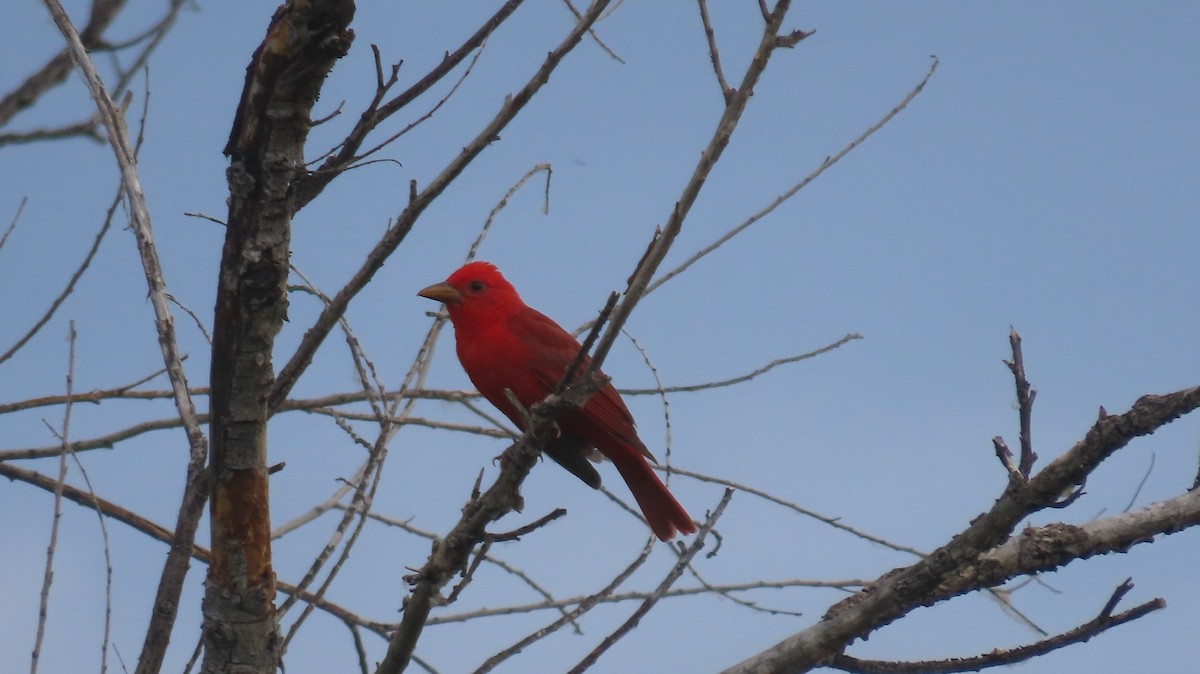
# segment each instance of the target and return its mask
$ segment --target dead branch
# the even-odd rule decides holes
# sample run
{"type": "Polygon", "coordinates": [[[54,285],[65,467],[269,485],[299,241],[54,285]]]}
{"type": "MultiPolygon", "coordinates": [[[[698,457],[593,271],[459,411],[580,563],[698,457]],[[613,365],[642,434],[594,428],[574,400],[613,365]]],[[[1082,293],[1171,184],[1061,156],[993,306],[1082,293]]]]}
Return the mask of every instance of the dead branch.
{"type": "Polygon", "coordinates": [[[1032,447],[1031,430],[1031,419],[1032,407],[1037,391],[1033,389],[1026,377],[1021,346],[1021,339],[1016,330],[1011,328],[1009,338],[1013,356],[1012,360],[1004,362],[1014,376],[1019,415],[1020,458],[1017,470],[1023,479],[1028,479],[1037,456],[1032,447]]]}
{"type": "MultiPolygon", "coordinates": [[[[598,0],[586,14],[584,20],[575,25],[560,45],[550,52],[545,60],[525,86],[514,95],[507,97],[496,116],[456,155],[425,189],[415,195],[369,254],[347,284],[340,289],[307,332],[293,355],[278,373],[269,401],[271,412],[278,410],[293,386],[307,368],[316,351],[343,314],[350,302],[364,287],[405,238],[423,212],[472,161],[490,145],[549,79],[562,60],[579,42],[583,34],[609,0],[598,0]]],[[[380,108],[380,115],[394,106],[390,103],[380,108]]],[[[301,196],[296,203],[306,203],[301,196]]]]}
{"type": "MultiPolygon", "coordinates": [[[[589,28],[588,34],[592,39],[608,56],[622,65],[626,64],[625,60],[619,56],[606,44],[600,39],[593,28],[589,28]]],[[[577,21],[581,19],[582,15],[571,0],[563,0],[565,4],[574,16],[577,21]]],[[[621,4],[620,0],[601,16],[601,20],[610,16],[621,4]]]]}
{"type": "MultiPolygon", "coordinates": [[[[729,378],[704,382],[652,388],[618,388],[619,394],[632,396],[685,392],[694,392],[735,385],[754,379],[778,367],[813,358],[863,338],[858,333],[851,333],[830,344],[808,352],[773,360],[748,372],[729,378]]],[[[172,398],[172,391],[134,391],[133,389],[162,374],[162,369],[134,383],[107,389],[76,393],[74,403],[98,403],[112,399],[135,400],[154,400],[172,398]]],[[[321,414],[334,414],[333,407],[367,401],[370,396],[359,390],[303,399],[289,399],[280,405],[278,412],[303,411],[321,414]]],[[[401,399],[420,399],[450,402],[463,402],[480,399],[480,395],[475,391],[434,389],[415,389],[381,392],[382,399],[394,402],[401,399]]],[[[411,417],[405,417],[406,423],[478,433],[498,437],[518,437],[517,433],[411,417]]],[[[0,414],[46,406],[61,405],[64,401],[63,396],[45,396],[9,403],[0,403],[0,414]]],[[[346,419],[374,420],[378,417],[339,411],[346,419]]],[[[194,387],[189,390],[192,397],[209,395],[208,387],[194,387]]],[[[497,421],[493,426],[504,429],[497,421]]],[[[4,460],[4,455],[0,452],[0,460],[4,460]]]]}
{"type": "Polygon", "coordinates": [[[697,0],[703,28],[707,42],[711,61],[720,91],[727,106],[735,92],[729,85],[726,79],[721,65],[719,51],[715,37],[715,32],[710,20],[706,0],[697,0]]]}
{"type": "Polygon", "coordinates": [[[104,139],[99,132],[98,123],[93,117],[79,122],[50,128],[40,128],[22,132],[0,133],[0,147],[7,145],[15,145],[79,137],[90,139],[98,143],[103,143],[104,139]]]}
{"type": "Polygon", "coordinates": [[[863,531],[842,522],[841,518],[823,515],[791,501],[786,500],[752,486],[722,478],[673,466],[671,472],[702,481],[721,485],[754,495],[771,502],[867,541],[890,549],[920,557],[927,554],[917,549],[903,545],[863,531]]]}
{"type": "Polygon", "coordinates": [[[172,627],[197,525],[207,489],[204,473],[204,464],[207,452],[207,440],[197,420],[176,340],[170,308],[165,297],[165,281],[153,239],[150,219],[137,170],[135,152],[130,143],[124,120],[106,91],[81,39],[58,0],[45,0],[55,22],[66,40],[72,60],[81,72],[98,109],[119,167],[130,213],[130,225],[134,232],[147,281],[165,367],[173,389],[177,411],[183,421],[190,448],[184,500],[176,527],[176,538],[165,564],[137,674],[151,674],[159,670],[172,627]]]}
{"type": "MultiPolygon", "coordinates": [[[[589,346],[586,341],[575,364],[567,368],[556,392],[534,407],[529,430],[518,443],[505,452],[500,476],[484,496],[468,505],[461,520],[445,541],[435,543],[430,559],[413,580],[415,587],[406,604],[404,618],[379,669],[380,674],[390,674],[403,670],[410,658],[437,593],[453,573],[464,567],[471,549],[482,539],[484,525],[519,504],[519,486],[540,453],[540,443],[535,439],[543,436],[557,413],[568,407],[581,404],[598,388],[595,374],[678,232],[705,179],[727,145],[758,80],[775,48],[777,36],[789,3],[785,0],[778,5],[764,32],[759,48],[746,73],[742,85],[727,107],[715,133],[675,208],[661,236],[656,234],[628,284],[624,299],[616,308],[579,385],[564,392],[589,346]]],[[[594,2],[587,16],[595,17],[606,3],[594,2]]],[[[592,335],[601,327],[597,322],[592,335]]]]}
{"type": "Polygon", "coordinates": [[[615,310],[608,329],[598,342],[588,372],[594,372],[599,369],[635,306],[646,293],[650,282],[681,229],[684,221],[711,171],[727,146],[758,81],[777,47],[776,40],[790,5],[790,0],[780,0],[763,30],[763,35],[738,89],[728,102],[713,135],[701,156],[661,232],[656,233],[630,278],[622,300],[615,310]]]}
{"type": "Polygon", "coordinates": [[[693,392],[730,386],[747,382],[780,366],[810,359],[836,349],[850,342],[863,339],[862,335],[855,333],[851,333],[830,344],[806,353],[776,359],[747,373],[730,378],[688,385],[665,386],[661,388],[627,389],[618,389],[622,394],[633,395],[644,395],[664,393],[693,392]]]}
{"type": "Polygon", "coordinates": [[[734,493],[733,489],[726,489],[721,500],[698,530],[692,542],[680,556],[677,562],[656,588],[620,626],[606,637],[573,668],[569,670],[569,674],[580,674],[591,666],[614,644],[633,629],[640,621],[665,595],[670,588],[686,570],[692,559],[704,546],[705,539],[723,513],[734,493]]]}
{"type": "Polygon", "coordinates": [[[67,470],[67,457],[70,452],[69,432],[72,407],[70,399],[73,390],[76,332],[72,321],[69,325],[69,346],[68,367],[66,377],[66,392],[67,400],[64,409],[61,431],[54,431],[60,441],[59,469],[53,492],[53,514],[40,595],[35,638],[32,654],[30,672],[36,674],[38,666],[48,613],[49,596],[53,578],[53,565],[57,544],[62,502],[67,470]]]}
{"type": "Polygon", "coordinates": [[[1186,492],[1180,495],[1107,518],[1092,521],[1079,525],[1054,523],[1039,527],[1028,527],[999,546],[983,554],[973,563],[964,566],[944,578],[930,596],[935,600],[941,600],[982,587],[994,587],[1014,578],[1052,571],[1071,562],[1103,554],[1124,553],[1135,545],[1151,542],[1158,536],[1174,533],[1200,524],[1200,493],[1186,492]]]}
{"type": "MultiPolygon", "coordinates": [[[[715,250],[770,213],[805,187],[889,122],[902,111],[923,91],[925,86],[936,71],[939,63],[936,57],[922,80],[903,99],[878,121],[835,154],[825,158],[823,162],[805,178],[778,197],[765,207],[694,254],[682,263],[657,279],[646,288],[647,295],[666,282],[683,272],[693,264],[715,250]]],[[[764,14],[767,9],[763,6],[764,14]]]]}
{"type": "MultiPolygon", "coordinates": [[[[306,590],[329,558],[351,524],[355,525],[347,538],[337,559],[314,594],[317,599],[323,598],[347,560],[365,525],[380,479],[380,469],[386,454],[387,444],[394,432],[388,411],[382,406],[382,397],[386,389],[373,364],[363,350],[347,320],[343,317],[339,322],[345,335],[362,389],[371,405],[380,429],[374,444],[364,443],[368,449],[368,459],[363,468],[361,478],[355,483],[350,505],[342,511],[344,515],[325,547],[313,562],[298,586],[298,590],[306,590]]],[[[284,639],[284,651],[314,607],[309,601],[293,623],[284,639]]],[[[279,609],[280,614],[287,611],[298,595],[293,595],[279,609]]],[[[329,299],[314,288],[325,302],[329,299]]],[[[350,431],[343,425],[343,430],[350,431]]]]}
{"type": "MultiPolygon", "coordinates": [[[[168,545],[172,545],[176,537],[174,532],[134,512],[92,493],[64,484],[62,488],[62,497],[86,508],[91,508],[109,519],[120,522],[152,538],[168,545]]],[[[329,600],[319,599],[308,593],[298,591],[294,585],[281,581],[278,584],[279,590],[289,595],[295,593],[304,601],[310,602],[323,611],[343,621],[358,625],[386,639],[396,625],[368,620],[329,600]]],[[[0,461],[0,476],[26,483],[53,494],[58,484],[57,480],[40,473],[0,461]]],[[[211,554],[206,547],[193,545],[191,558],[206,564],[211,562],[211,554]]]]}
{"type": "Polygon", "coordinates": [[[515,541],[532,532],[547,525],[551,522],[564,516],[567,512],[564,508],[557,508],[552,511],[532,522],[507,532],[489,533],[486,538],[486,542],[490,543],[515,541]]]}
{"type": "Polygon", "coordinates": [[[473,261],[478,250],[491,228],[497,215],[507,206],[510,199],[536,174],[544,171],[546,175],[545,190],[545,199],[543,209],[543,214],[548,213],[549,207],[549,199],[550,181],[554,170],[549,163],[539,163],[531,168],[506,191],[504,195],[490,211],[468,251],[465,262],[473,261]]]}
{"type": "Polygon", "coordinates": [[[1133,586],[1127,579],[1114,592],[1099,614],[1092,620],[1057,636],[1014,649],[997,649],[989,653],[973,657],[919,662],[894,662],[861,660],[843,654],[835,656],[829,663],[831,667],[856,674],[946,674],[981,670],[987,668],[1016,664],[1074,644],[1084,643],[1099,634],[1112,628],[1142,617],[1154,611],[1165,608],[1166,602],[1159,597],[1115,615],[1111,614],[1118,602],[1133,586]]]}
{"type": "Polygon", "coordinates": [[[649,537],[638,556],[603,588],[585,599],[560,618],[528,635],[509,647],[491,656],[471,674],[485,674],[506,660],[544,637],[554,633],[569,622],[573,622],[599,604],[630,577],[635,571],[643,565],[653,548],[654,541],[653,537],[649,537]]]}
{"type": "MultiPolygon", "coordinates": [[[[65,81],[70,71],[73,57],[68,49],[63,49],[48,61],[44,66],[33,73],[15,89],[0,99],[0,127],[6,125],[18,112],[31,106],[46,92],[65,81]]],[[[88,23],[80,33],[80,39],[85,50],[94,49],[102,43],[104,33],[125,5],[125,0],[94,0],[91,6],[88,23]]]]}
{"type": "Polygon", "coordinates": [[[380,103],[390,84],[380,86],[376,97],[360,117],[359,121],[343,141],[339,152],[324,162],[321,167],[305,178],[298,180],[295,187],[297,210],[302,208],[319,194],[340,172],[356,161],[356,155],[366,138],[379,124],[423,94],[443,78],[477,48],[522,4],[523,0],[509,0],[455,51],[447,54],[443,60],[428,73],[403,92],[385,103],[380,103]]]}
{"type": "MultiPolygon", "coordinates": [[[[814,580],[793,579],[776,581],[759,581],[740,583],[699,585],[683,588],[672,588],[664,594],[664,598],[717,594],[732,596],[737,593],[766,589],[807,588],[831,588],[851,592],[864,586],[870,581],[862,579],[814,580]]],[[[481,609],[434,617],[429,620],[428,625],[465,622],[479,618],[511,615],[546,610],[566,610],[592,598],[588,596],[576,596],[531,603],[481,609]]],[[[646,600],[652,593],[648,591],[630,591],[618,593],[614,592],[599,599],[599,603],[618,603],[646,600]]]]}
{"type": "Polygon", "coordinates": [[[0,237],[0,250],[2,250],[10,235],[15,228],[28,201],[28,197],[22,197],[12,218],[8,226],[0,237]]]}
{"type": "MultiPolygon", "coordinates": [[[[955,574],[977,562],[981,555],[1004,541],[1017,524],[1036,511],[1053,506],[1065,489],[1081,483],[1101,462],[1135,438],[1148,434],[1200,406],[1200,386],[1160,396],[1142,396],[1126,414],[1101,417],[1075,446],[1049,464],[1026,483],[1011,481],[991,510],[973,520],[967,529],[956,535],[950,542],[909,567],[889,572],[855,596],[832,607],[819,623],[727,670],[727,674],[776,671],[806,671],[839,652],[851,642],[921,606],[932,602],[952,589],[946,584],[955,574]]],[[[1190,519],[1181,520],[1173,507],[1154,519],[1164,527],[1177,527],[1190,519]]],[[[1071,541],[1078,541],[1077,531],[1069,530],[1061,534],[1071,541]]],[[[972,590],[987,585],[972,581],[972,590]]],[[[968,589],[950,584],[955,592],[968,589]]]]}
{"type": "Polygon", "coordinates": [[[77,283],[89,267],[97,252],[101,242],[110,228],[114,214],[121,201],[124,188],[119,188],[115,197],[107,212],[103,223],[83,260],[72,275],[63,291],[55,298],[41,318],[20,338],[6,351],[0,355],[0,364],[9,359],[16,353],[48,323],[60,307],[72,293],[77,283]]]}

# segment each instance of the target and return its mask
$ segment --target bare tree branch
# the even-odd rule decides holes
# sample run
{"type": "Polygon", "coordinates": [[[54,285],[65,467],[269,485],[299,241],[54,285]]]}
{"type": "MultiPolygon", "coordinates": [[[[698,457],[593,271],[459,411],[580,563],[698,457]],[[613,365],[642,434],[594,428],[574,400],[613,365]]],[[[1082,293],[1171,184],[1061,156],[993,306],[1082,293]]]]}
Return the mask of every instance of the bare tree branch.
{"type": "MultiPolygon", "coordinates": [[[[973,564],[983,553],[1002,542],[1019,522],[1032,513],[1055,504],[1063,490],[1082,481],[1090,471],[1134,438],[1148,434],[1200,406],[1200,386],[1160,396],[1143,395],[1126,414],[1105,416],[1097,421],[1083,439],[1025,483],[1011,481],[990,511],[972,520],[971,524],[948,543],[911,566],[886,574],[857,595],[832,607],[819,623],[786,639],[775,646],[727,670],[727,674],[736,674],[781,671],[806,671],[840,651],[848,643],[949,591],[967,591],[956,586],[940,587],[957,572],[973,564]]],[[[1175,527],[1177,520],[1167,514],[1167,522],[1175,527]]]]}
{"type": "MultiPolygon", "coordinates": [[[[66,484],[62,488],[63,497],[84,507],[96,510],[98,514],[124,524],[152,538],[171,546],[177,536],[170,530],[130,510],[94,494],[66,484]]],[[[292,584],[280,581],[278,585],[279,590],[289,595],[296,594],[300,599],[345,622],[357,625],[385,638],[395,629],[395,624],[367,620],[339,605],[299,590],[292,584]]],[[[43,474],[0,461],[0,476],[21,481],[53,494],[57,488],[58,481],[43,474]]],[[[211,563],[211,554],[206,547],[195,545],[192,551],[192,558],[205,564],[211,563]]]]}
{"type": "Polygon", "coordinates": [[[1016,664],[1074,644],[1083,643],[1109,629],[1142,617],[1154,611],[1165,608],[1166,602],[1159,597],[1112,616],[1112,611],[1121,597],[1133,586],[1128,580],[1117,588],[1097,617],[1086,623],[1054,637],[1014,649],[997,649],[989,653],[969,658],[952,658],[944,660],[915,662],[891,662],[860,660],[844,654],[836,655],[829,663],[831,667],[856,674],[946,674],[981,670],[987,668],[1016,664]]]}
{"type": "Polygon", "coordinates": [[[1013,374],[1015,382],[1019,414],[1020,459],[1017,470],[1024,479],[1028,479],[1037,456],[1032,447],[1031,430],[1031,421],[1032,407],[1036,393],[1026,378],[1020,336],[1015,330],[1010,327],[1010,343],[1013,355],[1013,360],[1004,362],[1013,374]]]}
{"type": "MultiPolygon", "coordinates": [[[[589,28],[588,34],[596,44],[610,57],[622,65],[626,64],[625,60],[618,55],[606,44],[600,39],[593,28],[589,28]]],[[[578,21],[582,16],[571,0],[563,0],[565,4],[578,21]]],[[[621,2],[617,1],[606,13],[601,16],[600,21],[608,17],[618,8],[621,2]]]]}
{"type": "Polygon", "coordinates": [[[116,209],[120,203],[124,187],[120,187],[109,208],[103,223],[84,259],[69,280],[65,288],[51,303],[48,309],[36,323],[6,351],[0,354],[0,364],[9,359],[36,335],[45,324],[49,322],[58,309],[73,291],[77,283],[89,267],[97,252],[102,241],[109,229],[116,209]]]}
{"type": "Polygon", "coordinates": [[[8,226],[0,237],[0,250],[2,250],[10,235],[15,228],[28,201],[28,197],[22,197],[22,198],[8,226]]]}
{"type": "Polygon", "coordinates": [[[86,52],[85,46],[58,0],[44,0],[55,22],[66,39],[71,57],[80,71],[97,106],[122,176],[122,182],[129,206],[131,227],[135,234],[150,293],[162,355],[174,393],[177,411],[183,421],[190,448],[184,502],[176,528],[176,539],[166,562],[155,603],[155,608],[137,674],[153,674],[159,669],[177,609],[178,599],[206,491],[203,469],[207,451],[207,440],[200,427],[190,395],[175,336],[172,317],[165,295],[165,282],[154,244],[149,216],[137,171],[135,153],[129,141],[124,121],[106,92],[103,83],[86,52]]]}
{"type": "Polygon", "coordinates": [[[777,46],[776,39],[790,5],[790,0],[780,0],[765,27],[760,42],[737,90],[730,98],[714,133],[695,168],[679,199],[675,204],[664,228],[653,237],[649,246],[630,278],[622,300],[615,310],[608,329],[598,342],[589,369],[591,373],[599,369],[633,309],[647,291],[648,285],[682,228],[683,222],[695,201],[709,174],[727,146],[758,81],[777,46]]]}
{"type": "Polygon", "coordinates": [[[654,538],[649,536],[640,554],[603,588],[582,601],[573,609],[558,619],[528,635],[516,643],[490,657],[471,674],[485,674],[533,643],[555,632],[569,622],[573,622],[599,604],[643,565],[653,548],[654,538]]]}
{"type": "Polygon", "coordinates": [[[73,390],[76,332],[72,321],[69,326],[69,347],[68,368],[66,378],[66,391],[67,401],[64,407],[63,419],[61,431],[55,433],[60,441],[59,470],[54,489],[53,514],[40,596],[35,640],[32,652],[30,672],[36,674],[38,667],[48,614],[49,595],[53,578],[53,563],[56,552],[62,500],[67,470],[67,456],[70,452],[69,434],[72,405],[70,399],[73,390]]]}
{"type": "Polygon", "coordinates": [[[710,19],[706,0],[697,0],[698,6],[703,28],[707,42],[711,61],[716,79],[727,106],[730,102],[735,90],[731,88],[726,80],[720,60],[719,51],[715,37],[715,32],[710,19]]]}
{"type": "Polygon", "coordinates": [[[570,670],[568,674],[580,674],[589,668],[613,645],[632,630],[649,611],[667,592],[688,566],[693,558],[704,546],[705,539],[723,513],[734,493],[733,489],[726,489],[722,498],[704,523],[698,530],[692,542],[680,556],[678,561],[657,587],[619,627],[606,637],[574,667],[570,670]]]}
{"type": "Polygon", "coordinates": [[[100,673],[104,674],[107,670],[108,654],[112,624],[113,590],[113,567],[107,526],[104,513],[98,504],[98,499],[90,478],[79,456],[72,451],[72,457],[83,479],[90,499],[90,503],[96,512],[102,540],[102,544],[105,567],[105,611],[101,650],[100,673]]]}
{"type": "Polygon", "coordinates": [[[862,335],[855,333],[850,333],[836,341],[820,348],[801,354],[776,359],[747,373],[730,378],[688,385],[665,386],[661,388],[627,389],[619,389],[622,394],[631,395],[643,395],[663,393],[692,392],[731,386],[747,382],[780,366],[810,359],[836,349],[850,342],[863,339],[862,335]]]}
{"type": "MultiPolygon", "coordinates": [[[[270,398],[269,407],[273,411],[278,409],[311,361],[316,351],[343,314],[350,302],[365,286],[412,229],[420,215],[473,160],[490,145],[549,79],[550,75],[576,45],[608,0],[597,0],[559,46],[554,49],[523,88],[514,95],[508,96],[497,114],[432,181],[425,189],[416,193],[347,284],[337,292],[311,328],[306,333],[294,354],[279,372],[270,398]]],[[[381,108],[380,114],[392,108],[390,104],[381,108]]],[[[305,203],[302,197],[297,203],[305,203]]]]}
{"type": "Polygon", "coordinates": [[[695,263],[773,211],[813,181],[886,124],[908,106],[922,91],[938,67],[939,62],[935,57],[930,68],[920,83],[909,92],[906,97],[878,121],[835,154],[827,157],[818,168],[758,212],[694,254],[682,263],[657,279],[647,287],[646,294],[651,293],[664,283],[678,275],[695,263]]]}
{"type": "MultiPolygon", "coordinates": [[[[665,598],[692,596],[714,593],[729,596],[743,592],[767,589],[808,588],[830,588],[847,591],[853,591],[866,585],[870,581],[862,579],[805,580],[800,579],[773,581],[765,580],[742,583],[712,584],[670,589],[664,594],[665,598]]],[[[593,601],[593,595],[568,597],[546,601],[474,610],[434,617],[427,621],[429,625],[464,622],[479,618],[528,613],[544,610],[561,610],[568,609],[586,601],[593,601]]],[[[643,601],[652,595],[651,591],[628,591],[619,593],[611,593],[599,598],[597,603],[621,603],[631,601],[643,601]]]]}
{"type": "Polygon", "coordinates": [[[706,482],[718,484],[754,495],[845,532],[862,539],[897,551],[904,552],[920,557],[925,554],[920,550],[893,542],[886,539],[860,530],[842,522],[841,518],[823,515],[791,501],[786,500],[754,487],[726,479],[673,466],[671,469],[673,473],[706,482]]]}
{"type": "Polygon", "coordinates": [[[364,113],[360,116],[360,120],[343,142],[340,151],[329,159],[306,179],[299,180],[296,186],[297,211],[317,196],[340,172],[356,161],[358,151],[369,133],[380,123],[430,89],[475,50],[522,4],[523,0],[508,0],[488,20],[455,51],[446,55],[442,62],[409,88],[386,103],[380,104],[383,95],[387,90],[380,77],[379,94],[364,113]]]}
{"type": "Polygon", "coordinates": [[[104,138],[100,135],[98,123],[93,117],[79,122],[51,128],[44,128],[21,132],[0,133],[0,146],[25,144],[51,140],[59,140],[68,138],[83,137],[100,143],[104,143],[104,138]]]}
{"type": "MultiPolygon", "coordinates": [[[[46,92],[64,81],[71,70],[73,56],[69,49],[64,49],[53,57],[41,68],[32,74],[20,85],[0,100],[0,127],[6,125],[18,112],[31,106],[46,92]]],[[[94,0],[91,5],[88,23],[80,33],[80,40],[84,50],[90,50],[101,44],[103,34],[125,5],[125,0],[94,0]]]]}

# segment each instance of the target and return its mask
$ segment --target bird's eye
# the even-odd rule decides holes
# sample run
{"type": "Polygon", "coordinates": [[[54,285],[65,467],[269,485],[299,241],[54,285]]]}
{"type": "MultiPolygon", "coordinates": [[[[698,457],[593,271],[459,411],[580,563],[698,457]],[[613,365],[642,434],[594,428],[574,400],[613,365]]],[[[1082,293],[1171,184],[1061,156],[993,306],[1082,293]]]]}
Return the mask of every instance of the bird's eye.
{"type": "Polygon", "coordinates": [[[471,281],[468,287],[471,293],[479,293],[483,291],[486,286],[481,280],[475,280],[471,281]]]}

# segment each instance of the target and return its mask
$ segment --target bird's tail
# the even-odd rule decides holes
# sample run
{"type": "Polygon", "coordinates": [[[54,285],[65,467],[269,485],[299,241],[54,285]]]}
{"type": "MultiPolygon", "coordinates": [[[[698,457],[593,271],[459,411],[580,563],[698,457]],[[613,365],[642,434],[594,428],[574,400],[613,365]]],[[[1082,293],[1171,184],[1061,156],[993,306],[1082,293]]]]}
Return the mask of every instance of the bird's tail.
{"type": "Polygon", "coordinates": [[[647,461],[635,454],[627,459],[613,462],[627,484],[654,534],[662,541],[666,541],[674,537],[677,531],[683,534],[690,534],[696,531],[695,523],[658,477],[647,461]]]}

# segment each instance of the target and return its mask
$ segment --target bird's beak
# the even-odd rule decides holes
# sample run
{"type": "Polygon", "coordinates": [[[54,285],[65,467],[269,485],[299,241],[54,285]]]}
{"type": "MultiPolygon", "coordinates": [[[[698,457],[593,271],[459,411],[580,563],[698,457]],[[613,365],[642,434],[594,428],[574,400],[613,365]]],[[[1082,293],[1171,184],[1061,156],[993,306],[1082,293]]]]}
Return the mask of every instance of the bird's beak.
{"type": "Polygon", "coordinates": [[[445,282],[441,282],[427,287],[416,293],[420,296],[449,305],[458,303],[462,298],[462,293],[445,282]]]}

